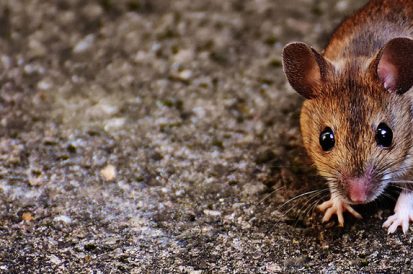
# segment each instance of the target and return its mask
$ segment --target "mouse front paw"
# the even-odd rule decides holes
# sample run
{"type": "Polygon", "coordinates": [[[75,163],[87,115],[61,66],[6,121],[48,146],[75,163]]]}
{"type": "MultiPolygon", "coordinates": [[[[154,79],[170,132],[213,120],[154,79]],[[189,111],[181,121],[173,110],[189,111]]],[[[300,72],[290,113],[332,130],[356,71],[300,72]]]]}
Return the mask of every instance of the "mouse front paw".
{"type": "Polygon", "coordinates": [[[395,214],[391,216],[383,223],[383,227],[388,229],[388,234],[394,233],[400,225],[404,234],[408,231],[410,221],[413,221],[413,194],[409,191],[403,191],[400,195],[397,201],[395,208],[395,214]]]}
{"type": "Polygon", "coordinates": [[[383,224],[383,228],[388,228],[388,234],[394,233],[399,226],[401,227],[404,234],[408,231],[410,221],[413,221],[413,212],[409,212],[411,213],[404,211],[400,212],[397,212],[393,215],[389,217],[388,218],[383,224]]]}
{"type": "Polygon", "coordinates": [[[355,217],[359,219],[363,218],[362,217],[359,213],[354,210],[351,206],[343,201],[339,198],[335,197],[323,203],[316,208],[325,214],[324,215],[322,221],[323,223],[329,221],[334,214],[337,215],[339,226],[343,227],[344,225],[344,219],[343,214],[346,210],[347,211],[355,217]]]}

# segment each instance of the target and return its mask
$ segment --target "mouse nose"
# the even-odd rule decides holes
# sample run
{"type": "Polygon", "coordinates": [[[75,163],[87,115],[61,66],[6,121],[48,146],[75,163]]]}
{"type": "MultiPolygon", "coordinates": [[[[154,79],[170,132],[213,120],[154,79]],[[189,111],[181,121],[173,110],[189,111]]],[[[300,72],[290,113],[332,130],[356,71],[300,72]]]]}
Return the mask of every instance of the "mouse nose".
{"type": "Polygon", "coordinates": [[[368,180],[365,178],[352,178],[348,180],[348,192],[350,200],[355,203],[365,203],[367,199],[367,192],[368,180]]]}

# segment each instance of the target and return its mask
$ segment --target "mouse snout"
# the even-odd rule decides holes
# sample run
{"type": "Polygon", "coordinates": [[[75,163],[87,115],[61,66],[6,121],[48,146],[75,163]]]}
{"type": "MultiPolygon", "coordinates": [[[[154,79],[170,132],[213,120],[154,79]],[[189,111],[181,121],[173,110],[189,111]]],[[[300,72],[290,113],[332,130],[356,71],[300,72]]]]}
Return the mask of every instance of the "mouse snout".
{"type": "Polygon", "coordinates": [[[351,201],[351,202],[359,204],[364,203],[365,203],[367,199],[367,195],[368,187],[369,183],[367,178],[351,178],[349,179],[348,180],[348,196],[351,201]]]}

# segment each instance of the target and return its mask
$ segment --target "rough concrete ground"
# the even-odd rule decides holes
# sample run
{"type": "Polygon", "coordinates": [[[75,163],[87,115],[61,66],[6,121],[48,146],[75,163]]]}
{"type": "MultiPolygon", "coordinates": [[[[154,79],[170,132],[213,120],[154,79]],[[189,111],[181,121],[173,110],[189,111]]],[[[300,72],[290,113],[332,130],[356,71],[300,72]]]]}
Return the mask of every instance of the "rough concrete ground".
{"type": "Polygon", "coordinates": [[[371,272],[410,271],[412,264],[412,235],[387,235],[381,224],[391,212],[391,205],[377,207],[378,203],[360,208],[365,218],[362,222],[348,218],[345,228],[338,228],[334,222],[320,225],[321,216],[311,210],[316,202],[325,197],[306,196],[283,205],[289,198],[325,186],[315,174],[302,149],[298,127],[298,116],[301,99],[286,84],[281,68],[280,53],[284,43],[296,40],[304,41],[320,49],[333,29],[343,17],[361,5],[362,1],[275,0],[229,1],[175,0],[15,1],[8,0],[0,2],[0,187],[0,271],[7,273],[243,273],[312,272],[371,272]]]}

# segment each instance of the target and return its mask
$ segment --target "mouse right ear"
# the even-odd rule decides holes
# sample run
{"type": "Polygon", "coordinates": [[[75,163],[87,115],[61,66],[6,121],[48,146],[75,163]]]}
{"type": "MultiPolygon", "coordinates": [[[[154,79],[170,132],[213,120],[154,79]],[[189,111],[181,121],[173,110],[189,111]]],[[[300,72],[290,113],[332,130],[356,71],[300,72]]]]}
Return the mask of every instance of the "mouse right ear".
{"type": "Polygon", "coordinates": [[[398,37],[389,41],[379,53],[375,62],[377,63],[377,75],[386,90],[400,94],[402,94],[409,90],[413,85],[413,39],[402,37],[398,37]]]}
{"type": "Polygon", "coordinates": [[[322,92],[323,83],[326,81],[327,75],[331,65],[324,57],[315,50],[304,43],[294,42],[296,43],[291,43],[284,47],[283,52],[283,68],[290,85],[301,95],[308,99],[312,99],[318,97],[322,92]]]}

